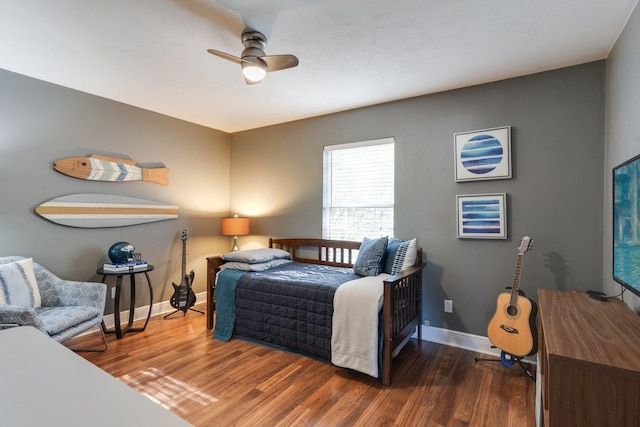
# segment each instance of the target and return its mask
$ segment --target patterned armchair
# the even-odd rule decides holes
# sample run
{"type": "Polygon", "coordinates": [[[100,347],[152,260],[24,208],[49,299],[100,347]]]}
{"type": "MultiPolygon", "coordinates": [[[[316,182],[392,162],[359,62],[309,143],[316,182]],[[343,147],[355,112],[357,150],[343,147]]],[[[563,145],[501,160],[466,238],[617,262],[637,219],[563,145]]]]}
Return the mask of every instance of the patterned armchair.
{"type": "Polygon", "coordinates": [[[24,292],[25,286],[14,284],[24,277],[24,282],[29,284],[27,268],[23,268],[23,264],[31,259],[19,256],[0,257],[0,329],[8,327],[30,325],[40,330],[59,342],[69,339],[95,326],[99,328],[104,346],[96,349],[73,349],[77,351],[105,351],[107,344],[101,327],[106,297],[106,285],[101,283],[70,281],[59,278],[36,262],[32,262],[33,276],[38,287],[24,292]],[[13,279],[13,284],[7,283],[13,279]],[[15,267],[18,263],[22,267],[15,267]]]}

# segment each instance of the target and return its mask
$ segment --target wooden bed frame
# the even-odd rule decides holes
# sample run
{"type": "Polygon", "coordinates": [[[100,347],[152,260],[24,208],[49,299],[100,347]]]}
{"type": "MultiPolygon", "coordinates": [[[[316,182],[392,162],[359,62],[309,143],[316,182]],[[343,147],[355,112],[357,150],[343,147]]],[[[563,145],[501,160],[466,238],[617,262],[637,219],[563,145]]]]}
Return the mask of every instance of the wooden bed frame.
{"type": "MultiPolygon", "coordinates": [[[[411,336],[417,327],[419,341],[421,338],[422,300],[422,271],[426,264],[422,262],[422,249],[418,247],[416,261],[414,266],[384,280],[383,314],[384,322],[384,334],[382,363],[383,371],[381,380],[383,385],[390,385],[392,372],[392,357],[395,350],[411,336]]],[[[293,239],[269,239],[269,247],[282,249],[291,253],[293,260],[297,262],[350,268],[355,263],[361,242],[319,239],[295,238],[293,239]]],[[[213,312],[215,308],[215,277],[224,261],[220,256],[207,257],[207,267],[208,275],[206,316],[208,329],[213,328],[213,312]]]]}

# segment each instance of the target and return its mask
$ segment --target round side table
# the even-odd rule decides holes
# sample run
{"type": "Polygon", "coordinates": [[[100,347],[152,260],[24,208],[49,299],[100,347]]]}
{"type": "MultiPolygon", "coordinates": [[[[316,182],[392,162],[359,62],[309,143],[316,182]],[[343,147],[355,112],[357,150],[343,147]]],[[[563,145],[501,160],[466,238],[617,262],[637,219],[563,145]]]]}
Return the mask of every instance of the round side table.
{"type": "Polygon", "coordinates": [[[116,272],[107,270],[101,268],[97,270],[97,274],[102,275],[101,283],[105,283],[107,277],[116,276],[115,288],[114,311],[114,329],[107,329],[103,321],[101,325],[104,332],[108,334],[114,333],[118,339],[122,338],[127,332],[137,332],[144,331],[150,318],[153,298],[153,291],[148,272],[154,269],[154,265],[148,265],[146,268],[126,271],[120,271],[116,272]],[[144,273],[149,290],[149,310],[143,327],[132,328],[134,318],[136,287],[136,275],[144,273]],[[124,276],[129,276],[130,282],[130,293],[129,316],[127,325],[123,328],[120,322],[120,300],[121,296],[122,280],[124,276]]]}

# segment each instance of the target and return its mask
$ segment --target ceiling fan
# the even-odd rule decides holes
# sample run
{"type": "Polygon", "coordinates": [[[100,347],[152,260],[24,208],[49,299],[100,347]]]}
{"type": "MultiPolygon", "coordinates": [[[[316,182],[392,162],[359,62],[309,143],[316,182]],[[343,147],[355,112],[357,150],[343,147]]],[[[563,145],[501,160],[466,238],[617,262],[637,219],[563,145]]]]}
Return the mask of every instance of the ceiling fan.
{"type": "Polygon", "coordinates": [[[295,67],[299,64],[297,57],[291,54],[273,55],[266,55],[264,49],[267,43],[266,37],[262,33],[246,27],[241,34],[241,39],[245,48],[242,53],[240,58],[214,49],[208,49],[207,52],[241,65],[244,79],[246,84],[256,84],[262,81],[266,73],[279,70],[295,67]]]}

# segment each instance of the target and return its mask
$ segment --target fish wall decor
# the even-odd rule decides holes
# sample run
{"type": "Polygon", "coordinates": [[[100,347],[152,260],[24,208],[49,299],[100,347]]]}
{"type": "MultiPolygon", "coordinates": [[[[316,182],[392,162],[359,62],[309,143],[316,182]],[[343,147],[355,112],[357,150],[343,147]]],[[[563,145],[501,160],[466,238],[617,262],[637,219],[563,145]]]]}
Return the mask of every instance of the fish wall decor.
{"type": "Polygon", "coordinates": [[[65,158],[54,161],[54,169],[63,174],[73,177],[86,180],[109,181],[113,182],[144,181],[152,182],[164,185],[169,185],[168,174],[170,170],[166,167],[139,167],[137,161],[94,154],[88,157],[65,158]]]}

